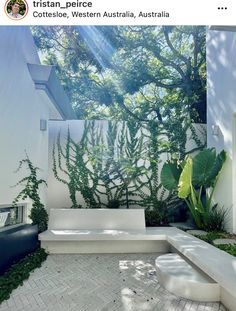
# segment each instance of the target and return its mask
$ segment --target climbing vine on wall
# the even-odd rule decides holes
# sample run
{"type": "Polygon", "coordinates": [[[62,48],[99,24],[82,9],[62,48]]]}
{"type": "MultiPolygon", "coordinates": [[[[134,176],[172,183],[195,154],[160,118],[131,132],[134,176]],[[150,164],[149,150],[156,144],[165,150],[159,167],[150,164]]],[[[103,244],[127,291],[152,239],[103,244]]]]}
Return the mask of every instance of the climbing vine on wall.
{"type": "Polygon", "coordinates": [[[26,157],[22,160],[19,163],[18,169],[15,171],[18,172],[25,166],[29,170],[29,174],[25,177],[20,180],[15,186],[21,186],[22,188],[21,190],[14,200],[13,199],[12,205],[16,207],[19,200],[32,199],[32,208],[30,212],[30,216],[32,223],[38,225],[39,232],[43,232],[47,229],[48,219],[48,215],[46,210],[44,206],[41,201],[39,193],[40,187],[42,184],[47,185],[45,179],[38,178],[37,173],[40,169],[33,164],[26,153],[26,157]]]}
{"type": "MultiPolygon", "coordinates": [[[[124,122],[112,121],[107,122],[107,127],[103,122],[89,121],[85,121],[82,137],[78,142],[71,138],[69,127],[65,138],[59,133],[53,147],[53,170],[55,178],[59,181],[65,184],[68,188],[72,204],[72,208],[77,208],[126,207],[139,206],[151,209],[158,209],[170,196],[162,186],[160,182],[160,165],[163,161],[163,154],[167,157],[179,156],[181,159],[187,153],[185,149],[187,140],[187,135],[181,131],[173,133],[172,127],[167,133],[159,129],[155,121],[143,123],[131,121],[124,122]],[[177,135],[179,138],[178,143],[175,142],[177,135]]],[[[197,135],[193,126],[191,134],[191,139],[196,140],[196,147],[200,149],[205,145],[197,135]]]]}
{"type": "Polygon", "coordinates": [[[90,143],[98,147],[98,139],[99,135],[88,137],[89,133],[93,133],[94,129],[93,123],[86,123],[82,138],[79,143],[75,142],[71,137],[69,129],[68,129],[65,146],[61,145],[61,137],[60,132],[53,147],[53,172],[57,180],[67,185],[72,203],[72,208],[81,208],[82,206],[77,201],[76,194],[79,192],[85,200],[86,207],[91,208],[97,208],[101,207],[101,203],[100,198],[95,191],[98,186],[98,179],[99,161],[92,161],[87,152],[90,143]]]}

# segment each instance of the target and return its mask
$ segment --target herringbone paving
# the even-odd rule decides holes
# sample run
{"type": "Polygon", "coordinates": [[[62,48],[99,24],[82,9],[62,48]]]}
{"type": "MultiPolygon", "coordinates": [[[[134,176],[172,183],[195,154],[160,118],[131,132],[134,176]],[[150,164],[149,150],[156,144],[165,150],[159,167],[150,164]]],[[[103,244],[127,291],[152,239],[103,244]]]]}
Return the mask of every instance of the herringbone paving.
{"type": "Polygon", "coordinates": [[[154,261],[159,254],[154,254],[114,254],[92,255],[50,255],[41,268],[36,270],[24,284],[13,292],[9,300],[2,303],[0,307],[0,311],[226,311],[225,307],[218,303],[200,303],[178,298],[159,285],[156,275],[154,261]]]}

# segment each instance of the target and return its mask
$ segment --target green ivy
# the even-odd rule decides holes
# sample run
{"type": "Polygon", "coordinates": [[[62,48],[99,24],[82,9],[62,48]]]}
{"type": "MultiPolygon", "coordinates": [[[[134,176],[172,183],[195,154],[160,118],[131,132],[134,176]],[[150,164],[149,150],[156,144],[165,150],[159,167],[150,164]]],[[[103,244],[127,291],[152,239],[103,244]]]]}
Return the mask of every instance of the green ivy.
{"type": "Polygon", "coordinates": [[[15,186],[23,185],[24,187],[13,201],[13,206],[16,206],[20,199],[24,200],[28,198],[32,200],[32,207],[29,218],[30,217],[34,225],[38,225],[39,232],[43,232],[47,229],[48,219],[48,215],[46,210],[40,200],[39,191],[39,187],[43,184],[47,185],[45,180],[42,179],[38,179],[37,174],[39,168],[34,166],[26,153],[26,158],[19,162],[19,166],[16,172],[17,172],[25,165],[29,169],[30,173],[27,177],[25,177],[18,182],[15,186]]]}
{"type": "MultiPolygon", "coordinates": [[[[55,178],[67,186],[72,204],[72,208],[96,208],[113,206],[113,202],[116,202],[116,206],[125,207],[139,206],[151,210],[159,210],[159,214],[164,213],[163,206],[160,202],[163,201],[167,207],[178,200],[172,194],[165,190],[160,181],[160,164],[164,153],[171,157],[177,154],[182,156],[186,153],[185,148],[187,137],[186,133],[187,127],[183,133],[178,120],[175,130],[173,127],[169,128],[164,132],[162,127],[157,121],[141,122],[135,122],[131,120],[119,122],[115,121],[108,121],[106,131],[103,124],[93,121],[85,121],[83,133],[81,140],[77,142],[71,137],[69,129],[64,141],[59,132],[53,148],[53,170],[55,178]],[[83,197],[85,204],[80,204],[76,201],[78,193],[83,197]]],[[[193,127],[192,132],[192,139],[196,141],[197,147],[200,149],[204,144],[198,139],[193,127]]]]}
{"type": "Polygon", "coordinates": [[[53,170],[55,178],[59,181],[67,185],[72,203],[72,208],[82,208],[82,206],[77,202],[76,195],[79,191],[85,200],[86,207],[91,208],[97,208],[101,207],[101,203],[99,195],[96,192],[98,185],[99,162],[94,160],[88,152],[89,144],[98,144],[98,139],[99,139],[94,131],[94,123],[85,123],[85,126],[82,138],[80,143],[76,143],[71,137],[69,129],[68,128],[65,147],[62,148],[60,132],[53,147],[53,170]],[[90,137],[92,140],[90,142],[88,133],[90,130],[90,137]],[[65,175],[61,177],[60,173],[65,175]],[[90,164],[89,168],[88,162],[90,164]]]}
{"type": "Polygon", "coordinates": [[[9,299],[10,297],[11,292],[19,286],[23,285],[23,281],[29,278],[31,272],[35,270],[37,268],[41,267],[42,262],[46,261],[47,255],[47,254],[44,249],[39,248],[35,252],[28,255],[17,263],[11,266],[11,267],[4,275],[0,277],[0,304],[5,300],[9,299]]]}

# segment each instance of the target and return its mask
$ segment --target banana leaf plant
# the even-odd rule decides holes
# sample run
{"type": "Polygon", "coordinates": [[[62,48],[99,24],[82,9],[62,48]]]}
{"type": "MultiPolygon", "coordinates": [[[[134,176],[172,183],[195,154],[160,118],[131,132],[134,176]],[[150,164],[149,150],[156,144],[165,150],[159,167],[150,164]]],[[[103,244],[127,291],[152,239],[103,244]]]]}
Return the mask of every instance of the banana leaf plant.
{"type": "Polygon", "coordinates": [[[179,198],[184,199],[198,228],[206,228],[208,216],[217,205],[213,205],[213,196],[220,172],[226,160],[226,153],[223,149],[217,156],[215,148],[203,150],[193,157],[189,155],[184,161],[180,162],[176,160],[166,162],[163,166],[161,173],[161,183],[166,189],[172,192],[176,192],[179,198]]]}

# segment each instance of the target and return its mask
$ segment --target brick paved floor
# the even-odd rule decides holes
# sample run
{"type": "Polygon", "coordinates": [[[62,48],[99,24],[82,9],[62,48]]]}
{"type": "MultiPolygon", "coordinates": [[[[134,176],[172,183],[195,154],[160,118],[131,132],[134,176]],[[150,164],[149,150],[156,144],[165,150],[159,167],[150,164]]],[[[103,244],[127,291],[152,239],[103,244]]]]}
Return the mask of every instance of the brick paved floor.
{"type": "Polygon", "coordinates": [[[41,268],[36,270],[24,284],[13,292],[9,300],[0,304],[0,311],[151,311],[227,311],[220,303],[199,303],[181,299],[171,294],[159,285],[156,275],[154,262],[158,254],[106,254],[104,255],[50,255],[41,268]]]}

